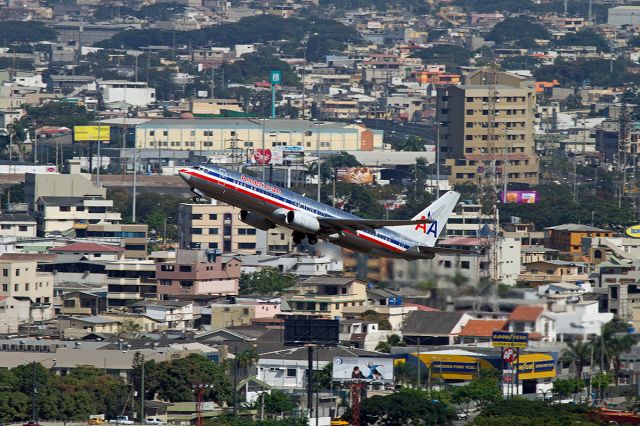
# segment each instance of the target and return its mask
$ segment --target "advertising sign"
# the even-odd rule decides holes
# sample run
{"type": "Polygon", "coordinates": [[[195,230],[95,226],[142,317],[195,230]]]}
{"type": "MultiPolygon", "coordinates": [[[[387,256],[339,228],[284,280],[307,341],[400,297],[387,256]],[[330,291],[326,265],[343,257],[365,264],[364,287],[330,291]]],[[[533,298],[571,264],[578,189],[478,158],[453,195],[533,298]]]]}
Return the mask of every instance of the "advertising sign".
{"type": "Polygon", "coordinates": [[[461,362],[439,361],[433,361],[431,364],[431,371],[435,373],[477,373],[478,363],[476,362],[461,362]]]}
{"type": "Polygon", "coordinates": [[[522,348],[526,348],[528,345],[528,333],[511,332],[503,331],[493,331],[491,342],[493,347],[501,347],[522,348]]]}
{"type": "Polygon", "coordinates": [[[273,85],[278,85],[282,84],[282,71],[276,70],[274,70],[270,72],[270,83],[273,85]]]}
{"type": "MultiPolygon", "coordinates": [[[[506,203],[527,204],[533,204],[537,203],[538,199],[538,191],[522,191],[508,190],[506,194],[506,203]]],[[[504,200],[503,192],[501,191],[499,194],[499,199],[504,200]]]]}
{"type": "Polygon", "coordinates": [[[103,126],[74,126],[74,141],[76,142],[93,141],[110,142],[110,126],[101,125],[103,126]]]}
{"type": "Polygon", "coordinates": [[[304,151],[301,147],[297,147],[285,147],[283,154],[283,164],[288,165],[304,165],[304,151]]]}
{"type": "Polygon", "coordinates": [[[374,176],[373,172],[369,169],[364,167],[352,167],[350,168],[338,168],[336,175],[338,181],[347,183],[360,184],[374,184],[374,176]]]}
{"type": "Polygon", "coordinates": [[[272,155],[271,151],[268,149],[256,149],[254,155],[254,159],[257,165],[267,165],[271,163],[272,155]]]}
{"type": "Polygon", "coordinates": [[[516,359],[517,358],[517,354],[515,349],[511,347],[507,347],[503,349],[502,354],[502,358],[504,362],[509,364],[513,363],[516,359]]]}
{"type": "Polygon", "coordinates": [[[640,238],[640,225],[635,225],[626,229],[625,234],[633,238],[640,238]]]}
{"type": "Polygon", "coordinates": [[[393,358],[364,357],[334,357],[333,362],[333,381],[346,381],[355,380],[377,382],[393,382],[393,358]]]}

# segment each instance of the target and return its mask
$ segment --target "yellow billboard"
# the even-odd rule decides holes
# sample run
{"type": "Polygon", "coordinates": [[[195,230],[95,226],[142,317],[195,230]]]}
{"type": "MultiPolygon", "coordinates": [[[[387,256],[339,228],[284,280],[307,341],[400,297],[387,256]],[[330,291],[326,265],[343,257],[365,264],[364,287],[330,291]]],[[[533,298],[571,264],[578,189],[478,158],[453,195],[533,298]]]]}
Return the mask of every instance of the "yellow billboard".
{"type": "Polygon", "coordinates": [[[625,232],[627,235],[633,238],[640,238],[640,225],[633,225],[635,226],[628,227],[625,232]]]}
{"type": "Polygon", "coordinates": [[[93,141],[110,142],[110,126],[102,125],[100,126],[74,126],[74,141],[76,142],[93,141]]]}

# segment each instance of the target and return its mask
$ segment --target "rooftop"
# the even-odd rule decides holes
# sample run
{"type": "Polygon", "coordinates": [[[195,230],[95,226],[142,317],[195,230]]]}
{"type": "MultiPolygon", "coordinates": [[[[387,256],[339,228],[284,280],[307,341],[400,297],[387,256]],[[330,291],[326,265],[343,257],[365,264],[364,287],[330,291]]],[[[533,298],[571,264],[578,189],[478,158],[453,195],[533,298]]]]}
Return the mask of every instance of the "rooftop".
{"type": "Polygon", "coordinates": [[[522,321],[533,322],[537,320],[540,315],[544,312],[545,308],[540,306],[528,306],[518,305],[514,310],[509,317],[509,321],[522,321]]]}
{"type": "Polygon", "coordinates": [[[114,253],[126,251],[121,247],[112,246],[88,242],[86,243],[82,242],[79,243],[75,243],[60,247],[50,249],[50,252],[55,253],[68,253],[83,252],[114,253]]]}
{"type": "Polygon", "coordinates": [[[604,229],[582,224],[573,224],[564,224],[545,228],[545,230],[565,231],[576,232],[611,232],[604,229]]]}
{"type": "Polygon", "coordinates": [[[509,321],[505,320],[492,320],[470,319],[467,323],[463,328],[459,335],[462,336],[484,337],[488,337],[492,336],[494,330],[504,330],[509,321]]]}

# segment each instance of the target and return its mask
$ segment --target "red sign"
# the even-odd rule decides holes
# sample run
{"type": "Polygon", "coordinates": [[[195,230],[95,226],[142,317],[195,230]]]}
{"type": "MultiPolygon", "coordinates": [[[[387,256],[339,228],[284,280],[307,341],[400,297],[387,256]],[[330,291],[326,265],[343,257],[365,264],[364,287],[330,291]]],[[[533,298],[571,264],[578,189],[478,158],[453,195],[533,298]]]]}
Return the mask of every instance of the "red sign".
{"type": "Polygon", "coordinates": [[[502,359],[507,363],[512,363],[516,360],[517,356],[515,348],[511,348],[507,347],[509,348],[504,348],[502,352],[502,359]]]}
{"type": "Polygon", "coordinates": [[[271,161],[272,155],[270,150],[268,149],[258,149],[255,151],[254,158],[255,160],[257,165],[268,165],[271,161]]]}

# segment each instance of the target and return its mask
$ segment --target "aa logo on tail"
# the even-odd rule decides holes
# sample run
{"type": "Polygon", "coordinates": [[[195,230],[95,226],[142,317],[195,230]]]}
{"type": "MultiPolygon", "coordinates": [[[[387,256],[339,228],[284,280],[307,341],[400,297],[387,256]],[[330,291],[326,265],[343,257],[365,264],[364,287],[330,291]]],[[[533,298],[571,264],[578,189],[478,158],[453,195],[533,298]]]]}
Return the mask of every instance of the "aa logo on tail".
{"type": "MultiPolygon", "coordinates": [[[[438,235],[438,223],[439,222],[436,221],[429,223],[418,223],[415,227],[415,231],[421,230],[426,235],[432,234],[436,239],[438,235]]],[[[422,215],[421,220],[430,218],[431,214],[432,213],[428,212],[428,216],[422,215]]]]}

